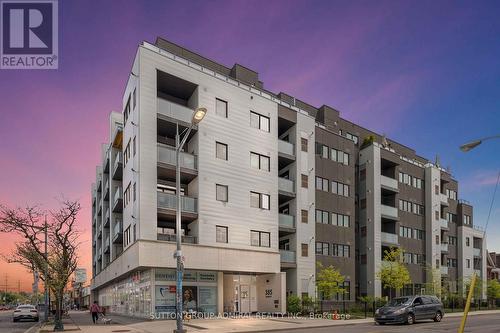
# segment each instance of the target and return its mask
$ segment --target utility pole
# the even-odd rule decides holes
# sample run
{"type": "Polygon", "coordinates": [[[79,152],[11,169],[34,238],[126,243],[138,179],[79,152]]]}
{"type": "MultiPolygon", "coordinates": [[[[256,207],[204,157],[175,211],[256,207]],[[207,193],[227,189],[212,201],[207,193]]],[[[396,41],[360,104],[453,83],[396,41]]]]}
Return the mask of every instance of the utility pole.
{"type": "Polygon", "coordinates": [[[44,227],[45,239],[45,246],[44,250],[45,254],[45,258],[44,285],[44,297],[45,301],[44,312],[44,321],[46,322],[48,321],[49,309],[48,310],[49,297],[47,284],[48,280],[48,233],[47,216],[45,215],[44,227]]]}

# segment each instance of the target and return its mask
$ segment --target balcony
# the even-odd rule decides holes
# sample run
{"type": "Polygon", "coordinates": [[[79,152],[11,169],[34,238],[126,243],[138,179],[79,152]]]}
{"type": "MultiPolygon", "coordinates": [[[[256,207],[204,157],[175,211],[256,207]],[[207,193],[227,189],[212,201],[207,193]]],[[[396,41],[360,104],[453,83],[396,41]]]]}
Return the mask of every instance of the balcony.
{"type": "Polygon", "coordinates": [[[122,221],[118,220],[116,220],[115,223],[113,230],[113,243],[116,244],[121,244],[122,242],[123,234],[122,236],[123,230],[122,225],[122,221]]]}
{"type": "Polygon", "coordinates": [[[475,269],[474,268],[474,273],[475,273],[477,277],[481,277],[482,273],[481,275],[481,270],[475,269]]]}
{"type": "Polygon", "coordinates": [[[109,158],[109,148],[105,155],[104,167],[103,168],[103,173],[109,173],[109,163],[110,165],[109,158]]]}
{"type": "Polygon", "coordinates": [[[117,152],[115,159],[113,168],[112,179],[117,180],[122,180],[123,170],[123,157],[121,152],[117,152]]]}
{"type": "Polygon", "coordinates": [[[171,102],[162,98],[157,98],[157,113],[163,118],[167,118],[170,120],[179,120],[187,124],[191,124],[192,116],[194,111],[192,109],[182,105],[171,102]]]}
{"type": "Polygon", "coordinates": [[[440,193],[439,196],[440,201],[441,205],[446,206],[448,206],[449,205],[448,200],[448,196],[447,198],[446,194],[440,193]]]}
{"type": "Polygon", "coordinates": [[[280,192],[291,195],[294,197],[295,197],[295,186],[294,181],[291,180],[286,178],[279,177],[278,180],[278,188],[279,192],[280,192]]]}
{"type": "Polygon", "coordinates": [[[109,237],[108,235],[105,240],[104,249],[104,253],[108,253],[110,252],[110,248],[109,237]]]}
{"type": "Polygon", "coordinates": [[[450,244],[446,243],[442,243],[440,244],[441,252],[443,252],[447,253],[449,251],[448,246],[450,244]]]}
{"type": "Polygon", "coordinates": [[[113,212],[122,212],[123,210],[123,200],[122,187],[118,186],[116,189],[116,190],[113,197],[113,212]]]}
{"type": "MultiPolygon", "coordinates": [[[[176,157],[175,148],[164,144],[157,144],[157,162],[158,178],[162,179],[175,181],[175,173],[176,157]]],[[[181,182],[187,183],[194,179],[197,175],[197,156],[184,152],[180,152],[180,162],[181,182]]]]}
{"type": "Polygon", "coordinates": [[[481,249],[477,248],[473,248],[473,256],[476,257],[481,257],[481,249]]]}
{"type": "Polygon", "coordinates": [[[97,192],[101,192],[102,190],[102,175],[100,175],[99,177],[98,175],[97,184],[97,192]]]}
{"type": "Polygon", "coordinates": [[[102,214],[102,204],[103,203],[99,202],[97,212],[97,216],[101,216],[102,214]]]}
{"type": "Polygon", "coordinates": [[[381,242],[387,244],[395,245],[399,245],[398,236],[397,234],[389,233],[385,232],[381,232],[381,242]]]}
{"type": "MultiPolygon", "coordinates": [[[[162,241],[172,242],[176,242],[176,234],[166,234],[158,233],[157,236],[157,240],[162,241]]],[[[187,235],[188,236],[181,236],[181,241],[182,243],[193,244],[197,244],[197,239],[196,237],[187,235]]]]}
{"type": "Polygon", "coordinates": [[[295,231],[295,217],[291,215],[283,214],[279,214],[279,231],[283,233],[294,233],[295,231]]]}
{"type": "Polygon", "coordinates": [[[109,199],[109,180],[106,180],[103,193],[103,197],[104,201],[108,201],[109,199]]]}
{"type": "Polygon", "coordinates": [[[440,225],[440,228],[444,230],[449,230],[449,228],[448,221],[445,219],[441,218],[439,221],[440,225]]]}
{"type": "Polygon", "coordinates": [[[293,144],[283,140],[278,139],[278,163],[279,169],[281,169],[295,161],[295,148],[293,144]]]}
{"type": "Polygon", "coordinates": [[[120,149],[122,148],[123,134],[123,129],[122,125],[119,125],[115,127],[112,137],[112,144],[114,148],[120,149]]]}
{"type": "Polygon", "coordinates": [[[397,220],[398,218],[398,209],[394,207],[381,204],[381,216],[388,219],[397,220]]]}
{"type": "Polygon", "coordinates": [[[98,239],[102,239],[102,229],[100,228],[100,224],[99,227],[97,231],[97,237],[98,239]]]}
{"type": "Polygon", "coordinates": [[[284,267],[296,267],[296,253],[295,251],[283,250],[281,249],[279,250],[280,254],[280,258],[281,266],[284,267]]]}
{"type": "Polygon", "coordinates": [[[382,175],[380,177],[381,185],[381,187],[394,192],[398,192],[398,181],[395,179],[382,175]]]}
{"type": "Polygon", "coordinates": [[[441,266],[440,269],[441,275],[448,275],[448,267],[446,266],[441,266]]]}
{"type": "Polygon", "coordinates": [[[109,228],[110,220],[110,211],[108,207],[106,210],[106,211],[104,223],[104,227],[107,228],[109,228]]]}
{"type": "MultiPolygon", "coordinates": [[[[175,218],[177,203],[177,196],[174,194],[159,192],[157,192],[157,205],[159,217],[166,219],[173,219],[175,218]]],[[[196,219],[198,215],[197,204],[197,200],[198,199],[186,196],[181,196],[181,203],[182,221],[192,221],[196,219]]]]}

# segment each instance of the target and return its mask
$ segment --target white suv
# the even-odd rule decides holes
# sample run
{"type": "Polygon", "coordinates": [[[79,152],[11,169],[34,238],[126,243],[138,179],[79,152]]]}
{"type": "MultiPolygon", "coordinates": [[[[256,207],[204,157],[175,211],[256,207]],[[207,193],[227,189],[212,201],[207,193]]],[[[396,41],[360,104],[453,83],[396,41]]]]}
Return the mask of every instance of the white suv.
{"type": "Polygon", "coordinates": [[[16,322],[22,319],[30,319],[35,321],[39,321],[39,317],[38,310],[32,305],[20,305],[14,310],[13,317],[13,322],[16,322]]]}

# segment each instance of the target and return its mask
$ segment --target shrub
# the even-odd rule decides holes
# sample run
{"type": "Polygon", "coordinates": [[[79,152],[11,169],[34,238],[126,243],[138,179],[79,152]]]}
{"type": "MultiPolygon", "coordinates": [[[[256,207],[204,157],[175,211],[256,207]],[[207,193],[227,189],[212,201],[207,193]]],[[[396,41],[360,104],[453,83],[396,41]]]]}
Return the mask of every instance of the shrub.
{"type": "Polygon", "coordinates": [[[298,296],[294,295],[290,295],[287,299],[287,312],[290,313],[297,313],[301,312],[301,300],[298,296]]]}

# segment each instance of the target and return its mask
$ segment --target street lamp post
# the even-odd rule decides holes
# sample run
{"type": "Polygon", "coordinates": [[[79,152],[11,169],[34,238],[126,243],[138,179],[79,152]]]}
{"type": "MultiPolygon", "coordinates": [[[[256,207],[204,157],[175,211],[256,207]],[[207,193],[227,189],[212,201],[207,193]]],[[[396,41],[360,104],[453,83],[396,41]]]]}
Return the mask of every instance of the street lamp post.
{"type": "Polygon", "coordinates": [[[460,146],[460,148],[463,152],[467,152],[473,149],[478,146],[484,141],[492,139],[499,139],[500,137],[500,135],[494,135],[496,136],[492,136],[486,137],[476,140],[466,143],[460,146]]]}
{"type": "Polygon", "coordinates": [[[183,147],[186,142],[193,127],[202,121],[206,114],[207,110],[206,108],[198,108],[194,111],[190,126],[184,134],[182,140],[180,137],[178,125],[176,123],[176,200],[176,251],[174,254],[174,258],[176,258],[176,329],[173,333],[183,333],[187,331],[183,329],[183,320],[182,316],[183,312],[182,285],[183,273],[183,264],[181,248],[181,232],[182,228],[181,219],[181,200],[180,177],[180,154],[183,147]]]}
{"type": "Polygon", "coordinates": [[[47,322],[48,320],[49,309],[48,308],[48,289],[47,285],[48,275],[48,249],[47,251],[48,243],[48,230],[47,219],[45,215],[44,228],[45,239],[44,250],[45,256],[44,277],[44,304],[45,302],[44,309],[44,321],[47,322]]]}

